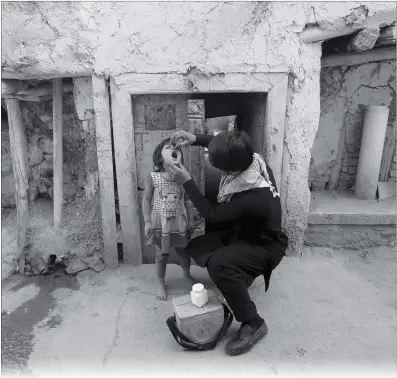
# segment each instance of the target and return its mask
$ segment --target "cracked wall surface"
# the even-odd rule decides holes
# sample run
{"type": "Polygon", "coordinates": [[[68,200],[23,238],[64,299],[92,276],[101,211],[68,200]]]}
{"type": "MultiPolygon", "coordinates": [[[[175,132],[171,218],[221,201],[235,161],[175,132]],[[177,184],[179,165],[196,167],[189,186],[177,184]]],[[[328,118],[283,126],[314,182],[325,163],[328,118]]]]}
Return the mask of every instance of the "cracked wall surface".
{"type": "Polygon", "coordinates": [[[161,3],[127,2],[2,2],[2,40],[3,44],[2,71],[30,75],[79,74],[88,70],[114,77],[130,73],[170,73],[210,75],[234,73],[271,72],[290,72],[290,87],[287,111],[283,181],[285,193],[285,226],[291,241],[291,252],[301,253],[309,208],[310,195],[307,183],[311,151],[320,116],[320,88],[319,83],[321,48],[320,43],[304,44],[300,41],[299,34],[312,19],[324,30],[342,29],[350,25],[373,20],[387,23],[395,12],[395,4],[386,2],[311,3],[307,2],[165,2],[161,3]]]}
{"type": "Polygon", "coordinates": [[[328,183],[333,181],[332,175],[335,175],[336,188],[344,190],[354,189],[362,136],[365,108],[372,105],[385,105],[390,107],[388,123],[388,133],[392,135],[392,129],[395,125],[396,113],[396,102],[395,83],[396,61],[394,60],[346,67],[346,66],[326,68],[321,73],[321,113],[319,126],[313,146],[309,178],[309,185],[316,189],[324,189],[328,183]]]}

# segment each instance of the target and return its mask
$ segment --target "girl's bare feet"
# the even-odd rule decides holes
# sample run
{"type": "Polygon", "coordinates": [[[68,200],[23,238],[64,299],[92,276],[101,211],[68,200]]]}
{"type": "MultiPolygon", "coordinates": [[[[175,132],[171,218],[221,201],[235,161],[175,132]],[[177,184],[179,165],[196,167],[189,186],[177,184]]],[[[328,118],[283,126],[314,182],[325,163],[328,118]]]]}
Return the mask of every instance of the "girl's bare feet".
{"type": "Polygon", "coordinates": [[[161,301],[166,301],[167,299],[167,288],[164,280],[160,280],[159,283],[158,289],[157,291],[156,298],[161,301]]]}

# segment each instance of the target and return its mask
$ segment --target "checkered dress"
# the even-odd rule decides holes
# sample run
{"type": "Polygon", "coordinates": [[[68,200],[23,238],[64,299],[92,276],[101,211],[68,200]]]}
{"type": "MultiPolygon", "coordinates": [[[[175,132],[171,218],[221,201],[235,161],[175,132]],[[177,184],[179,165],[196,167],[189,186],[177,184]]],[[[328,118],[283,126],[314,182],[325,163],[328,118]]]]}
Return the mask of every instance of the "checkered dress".
{"type": "Polygon", "coordinates": [[[148,245],[157,245],[160,249],[162,254],[168,254],[171,247],[185,247],[188,241],[187,230],[188,223],[187,218],[187,214],[184,202],[184,196],[185,192],[182,185],[175,182],[164,179],[160,172],[151,172],[151,177],[154,190],[153,194],[153,198],[151,216],[153,231],[152,238],[148,241],[148,245]]]}

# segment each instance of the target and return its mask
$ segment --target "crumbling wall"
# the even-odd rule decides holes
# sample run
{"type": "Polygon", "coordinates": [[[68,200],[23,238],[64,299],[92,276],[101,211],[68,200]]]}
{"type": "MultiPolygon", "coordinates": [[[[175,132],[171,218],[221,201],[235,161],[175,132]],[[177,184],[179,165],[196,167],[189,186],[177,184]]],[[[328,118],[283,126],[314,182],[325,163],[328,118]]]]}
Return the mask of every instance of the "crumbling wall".
{"type": "Polygon", "coordinates": [[[395,76],[396,66],[396,60],[351,66],[324,68],[321,73],[321,113],[319,126],[313,146],[309,179],[309,184],[315,189],[324,189],[332,179],[332,175],[336,175],[337,188],[342,190],[353,189],[356,177],[365,111],[366,107],[372,105],[385,105],[390,107],[388,127],[395,128],[396,110],[395,76]]]}
{"type": "Polygon", "coordinates": [[[77,2],[30,2],[24,3],[8,2],[2,4],[3,51],[2,60],[3,71],[31,75],[74,73],[89,70],[114,77],[127,73],[176,73],[187,75],[195,68],[208,77],[215,74],[224,75],[233,72],[251,74],[255,72],[289,72],[291,77],[287,114],[283,178],[285,210],[285,226],[290,238],[290,251],[301,252],[304,232],[306,228],[310,197],[307,185],[311,151],[319,120],[320,96],[319,80],[321,49],[320,43],[303,44],[298,35],[315,14],[315,22],[324,30],[339,29],[372,19],[377,19],[378,23],[389,22],[391,17],[395,17],[395,7],[393,3],[355,2],[338,3],[280,2],[185,2],[181,3],[77,2]]]}

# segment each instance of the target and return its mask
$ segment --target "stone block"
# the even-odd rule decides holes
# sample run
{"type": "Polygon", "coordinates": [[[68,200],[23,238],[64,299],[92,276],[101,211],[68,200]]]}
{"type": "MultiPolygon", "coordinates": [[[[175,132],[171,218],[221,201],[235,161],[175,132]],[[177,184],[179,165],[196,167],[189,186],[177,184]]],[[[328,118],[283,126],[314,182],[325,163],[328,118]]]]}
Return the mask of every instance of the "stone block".
{"type": "Polygon", "coordinates": [[[354,174],[358,173],[357,172],[357,167],[349,167],[348,169],[348,173],[353,175],[354,174]]]}
{"type": "Polygon", "coordinates": [[[396,163],[397,161],[397,157],[395,153],[393,156],[393,163],[396,163]]]}
{"type": "Polygon", "coordinates": [[[390,177],[392,178],[396,178],[396,170],[392,170],[390,173],[390,177]]]}

